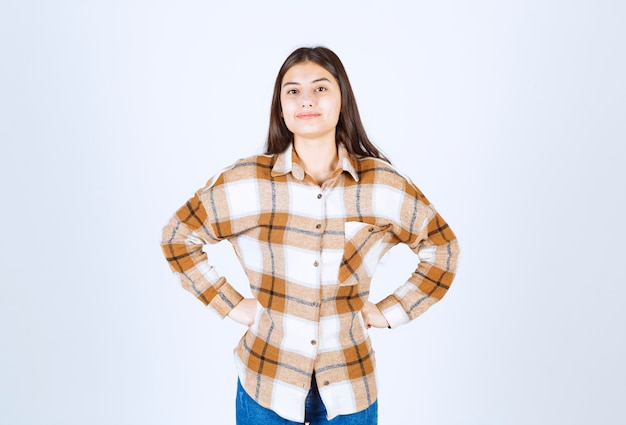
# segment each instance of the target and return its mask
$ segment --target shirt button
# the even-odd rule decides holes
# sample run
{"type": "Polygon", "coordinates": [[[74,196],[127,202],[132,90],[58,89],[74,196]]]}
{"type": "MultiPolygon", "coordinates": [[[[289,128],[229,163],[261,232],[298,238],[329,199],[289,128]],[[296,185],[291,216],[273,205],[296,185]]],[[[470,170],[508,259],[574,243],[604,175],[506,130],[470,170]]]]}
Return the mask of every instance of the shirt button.
{"type": "Polygon", "coordinates": [[[374,228],[373,227],[369,227],[368,231],[371,232],[375,231],[374,230],[374,228]]]}
{"type": "Polygon", "coordinates": [[[323,384],[324,386],[328,386],[330,383],[329,381],[324,381],[323,384]]]}
{"type": "Polygon", "coordinates": [[[318,261],[314,261],[313,265],[316,267],[320,266],[319,265],[319,262],[318,261]]]}
{"type": "Polygon", "coordinates": [[[321,224],[317,224],[316,227],[316,229],[320,229],[322,227],[321,224]]]}
{"type": "Polygon", "coordinates": [[[321,193],[317,195],[317,199],[321,199],[322,198],[322,194],[321,193]]]}
{"type": "Polygon", "coordinates": [[[317,341],[315,340],[311,340],[311,345],[316,345],[317,343],[317,341]]]}

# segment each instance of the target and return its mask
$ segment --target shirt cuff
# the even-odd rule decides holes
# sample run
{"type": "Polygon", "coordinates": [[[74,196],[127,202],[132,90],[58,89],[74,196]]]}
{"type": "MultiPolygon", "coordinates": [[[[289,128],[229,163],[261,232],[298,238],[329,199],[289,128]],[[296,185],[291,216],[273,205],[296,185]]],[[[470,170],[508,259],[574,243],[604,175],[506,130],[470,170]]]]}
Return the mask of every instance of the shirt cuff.
{"type": "Polygon", "coordinates": [[[389,324],[389,327],[392,328],[408,323],[410,320],[409,316],[407,315],[398,299],[394,295],[390,295],[384,299],[376,304],[379,309],[389,324]]]}
{"type": "Polygon", "coordinates": [[[222,318],[225,318],[238,303],[242,301],[244,297],[222,277],[215,286],[217,290],[216,296],[211,300],[210,305],[222,318]]]}
{"type": "Polygon", "coordinates": [[[205,263],[198,266],[194,273],[199,274],[194,276],[197,280],[201,280],[206,282],[206,287],[203,292],[197,295],[198,299],[211,308],[222,318],[226,317],[230,312],[244,297],[228,283],[225,277],[219,275],[215,268],[205,263]]]}

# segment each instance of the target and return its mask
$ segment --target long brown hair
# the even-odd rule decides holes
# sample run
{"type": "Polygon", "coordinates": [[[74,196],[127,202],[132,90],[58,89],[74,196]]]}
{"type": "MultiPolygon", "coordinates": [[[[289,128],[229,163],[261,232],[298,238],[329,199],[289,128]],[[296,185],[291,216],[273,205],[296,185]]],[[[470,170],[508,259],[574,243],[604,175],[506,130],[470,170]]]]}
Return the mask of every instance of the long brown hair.
{"type": "Polygon", "coordinates": [[[275,154],[283,152],[293,141],[293,133],[287,128],[282,117],[282,110],[280,97],[282,80],[286,72],[294,65],[305,62],[312,62],[318,64],[332,74],[339,84],[341,95],[341,111],[336,128],[336,142],[343,142],[350,153],[357,157],[374,157],[390,162],[369,139],[362,124],[355,97],[346,72],[342,63],[337,55],[329,49],[324,47],[315,47],[311,48],[303,47],[297,49],[289,55],[281,67],[276,78],[271,107],[269,128],[265,154],[275,154]]]}

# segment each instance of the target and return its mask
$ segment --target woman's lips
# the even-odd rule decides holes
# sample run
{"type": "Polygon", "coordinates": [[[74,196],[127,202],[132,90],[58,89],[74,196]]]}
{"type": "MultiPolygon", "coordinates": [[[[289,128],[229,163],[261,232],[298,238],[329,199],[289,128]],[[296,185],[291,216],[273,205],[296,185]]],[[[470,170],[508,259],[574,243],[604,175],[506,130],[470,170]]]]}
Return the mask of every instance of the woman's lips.
{"type": "Polygon", "coordinates": [[[297,115],[297,118],[302,119],[311,119],[320,116],[320,114],[318,113],[306,112],[308,113],[301,113],[297,115]]]}

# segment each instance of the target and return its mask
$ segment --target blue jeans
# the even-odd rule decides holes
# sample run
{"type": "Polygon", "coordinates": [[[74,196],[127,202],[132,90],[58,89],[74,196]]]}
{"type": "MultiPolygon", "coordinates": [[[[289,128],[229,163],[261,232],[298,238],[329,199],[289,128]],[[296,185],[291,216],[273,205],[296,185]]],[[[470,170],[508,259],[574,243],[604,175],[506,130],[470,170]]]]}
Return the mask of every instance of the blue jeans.
{"type": "MultiPolygon", "coordinates": [[[[305,410],[305,423],[310,423],[310,425],[378,425],[378,416],[377,401],[365,410],[353,414],[337,416],[329,421],[326,417],[327,411],[320,397],[314,377],[313,376],[312,386],[306,399],[305,410]]],[[[240,382],[238,381],[236,401],[236,425],[302,425],[301,423],[288,420],[281,417],[272,410],[262,407],[249,396],[242,387],[240,382]]]]}

